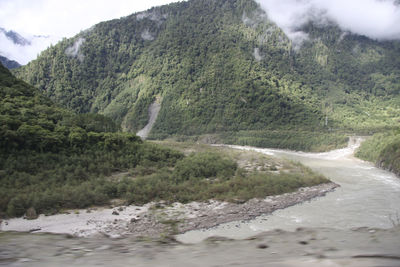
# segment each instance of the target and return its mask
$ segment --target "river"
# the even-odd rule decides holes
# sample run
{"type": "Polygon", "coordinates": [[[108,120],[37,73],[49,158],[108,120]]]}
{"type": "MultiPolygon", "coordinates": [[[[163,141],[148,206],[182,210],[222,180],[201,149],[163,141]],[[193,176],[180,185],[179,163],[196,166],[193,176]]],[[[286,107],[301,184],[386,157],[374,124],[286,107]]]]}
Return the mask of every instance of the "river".
{"type": "Polygon", "coordinates": [[[292,231],[300,227],[323,227],[339,229],[349,229],[363,227],[384,228],[390,228],[398,221],[400,214],[400,179],[393,174],[375,167],[370,163],[354,158],[353,153],[359,145],[361,138],[352,138],[347,148],[323,153],[309,153],[270,149],[262,149],[249,147],[231,146],[237,149],[253,150],[276,157],[281,157],[300,162],[327,177],[342,187],[322,198],[314,199],[308,202],[277,211],[270,215],[261,216],[248,222],[234,222],[221,225],[212,229],[188,232],[178,237],[180,241],[192,243],[197,242],[211,236],[222,236],[232,238],[245,238],[261,232],[277,229],[292,231]]]}
{"type": "Polygon", "coordinates": [[[221,225],[212,229],[188,232],[176,238],[186,244],[171,242],[162,243],[151,241],[137,241],[130,238],[114,239],[104,237],[90,238],[73,238],[61,235],[0,232],[0,265],[17,266],[137,266],[287,266],[400,266],[400,227],[392,228],[400,213],[400,179],[388,172],[375,168],[372,164],[355,159],[352,155],[359,142],[357,138],[348,148],[324,153],[305,153],[280,150],[233,146],[237,149],[255,150],[273,156],[287,158],[291,160],[298,161],[338,183],[341,187],[323,197],[260,217],[248,222],[234,222],[221,225]],[[220,236],[239,239],[250,237],[259,234],[256,238],[236,241],[223,241],[217,240],[197,243],[211,236],[220,236]],[[376,230],[370,228],[380,228],[389,230],[376,230]],[[270,231],[278,228],[285,231],[270,231]],[[307,229],[300,230],[300,226],[307,229]]]}

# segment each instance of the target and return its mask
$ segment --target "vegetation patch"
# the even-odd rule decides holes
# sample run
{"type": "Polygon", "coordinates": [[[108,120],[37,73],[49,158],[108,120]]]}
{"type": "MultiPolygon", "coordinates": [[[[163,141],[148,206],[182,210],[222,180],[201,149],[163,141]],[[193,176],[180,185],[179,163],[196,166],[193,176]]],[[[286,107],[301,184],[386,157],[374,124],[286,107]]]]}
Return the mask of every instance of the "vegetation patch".
{"type": "Polygon", "coordinates": [[[317,131],[295,130],[275,129],[277,130],[253,131],[243,131],[226,133],[221,135],[222,140],[228,144],[235,144],[249,146],[275,148],[282,148],[301,151],[321,152],[345,147],[348,142],[348,138],[345,134],[340,133],[317,131]]]}
{"type": "Polygon", "coordinates": [[[355,155],[360,158],[364,160],[370,161],[374,163],[379,167],[386,169],[395,173],[400,176],[400,131],[399,130],[395,131],[390,131],[383,133],[379,133],[374,135],[370,138],[363,142],[358,150],[355,155]]]}
{"type": "Polygon", "coordinates": [[[233,149],[214,147],[189,143],[159,142],[168,147],[172,147],[190,155],[177,162],[173,170],[164,169],[163,171],[144,177],[132,179],[127,178],[122,182],[126,184],[126,197],[130,203],[146,203],[153,200],[165,200],[169,202],[179,202],[202,201],[210,199],[233,201],[240,200],[244,201],[256,197],[264,197],[294,191],[301,187],[311,186],[329,182],[326,178],[297,163],[275,159],[260,153],[244,151],[238,151],[233,149]],[[133,191],[136,183],[141,188],[146,188],[146,192],[141,190],[133,191]],[[280,170],[275,167],[279,166],[280,170]]]}

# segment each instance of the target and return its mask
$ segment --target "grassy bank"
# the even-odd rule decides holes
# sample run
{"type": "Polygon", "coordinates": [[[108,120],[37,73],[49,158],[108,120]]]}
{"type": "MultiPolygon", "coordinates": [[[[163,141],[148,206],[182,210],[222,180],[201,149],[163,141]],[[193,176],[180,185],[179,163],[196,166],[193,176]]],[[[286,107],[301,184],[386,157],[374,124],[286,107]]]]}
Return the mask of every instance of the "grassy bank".
{"type": "Polygon", "coordinates": [[[227,133],[221,136],[227,144],[234,144],[261,147],[278,148],[302,151],[319,152],[331,150],[344,147],[348,144],[348,138],[345,134],[318,131],[314,132],[310,131],[284,130],[272,130],[270,131],[243,131],[227,133]]]}
{"type": "Polygon", "coordinates": [[[175,143],[164,146],[146,143],[125,143],[111,149],[90,149],[56,153],[32,153],[32,151],[24,151],[2,159],[0,178],[2,185],[0,189],[0,206],[3,216],[21,216],[31,207],[38,213],[53,214],[63,209],[83,208],[93,205],[106,205],[113,199],[120,199],[127,204],[142,204],[153,201],[181,202],[200,201],[211,199],[234,201],[243,201],[256,197],[262,197],[294,191],[300,187],[311,186],[329,181],[324,177],[299,164],[273,159],[257,153],[244,152],[186,144],[179,145],[175,143]],[[169,147],[174,147],[181,151],[173,150],[169,147]]]}
{"type": "Polygon", "coordinates": [[[254,152],[239,151],[226,148],[217,148],[204,145],[185,143],[161,142],[166,146],[175,148],[188,155],[177,163],[173,169],[158,170],[151,174],[145,175],[132,180],[128,175],[121,183],[126,183],[126,199],[131,203],[144,203],[154,200],[166,200],[170,202],[176,201],[180,202],[201,201],[212,199],[231,201],[244,201],[256,197],[264,197],[294,191],[299,188],[329,182],[327,179],[300,164],[279,160],[254,152]],[[136,187],[140,190],[132,190],[136,187]]]}
{"type": "MultiPolygon", "coordinates": [[[[191,143],[189,142],[183,143],[167,141],[158,141],[157,143],[170,148],[173,148],[185,154],[191,163],[198,162],[197,158],[204,159],[204,155],[216,155],[231,163],[223,163],[227,166],[233,166],[232,162],[237,166],[234,174],[227,179],[222,178],[212,179],[203,176],[198,179],[200,175],[184,175],[191,178],[185,181],[190,191],[188,201],[197,200],[203,200],[211,198],[230,201],[235,200],[247,200],[256,197],[262,197],[294,191],[300,187],[311,186],[323,183],[330,182],[326,178],[312,171],[303,165],[282,159],[274,158],[260,153],[249,151],[242,151],[224,147],[211,147],[208,145],[191,143]]],[[[217,160],[209,158],[210,163],[217,160]]],[[[189,164],[190,168],[193,168],[193,164],[189,164]]],[[[224,172],[225,174],[227,170],[226,167],[224,172]]]]}
{"type": "Polygon", "coordinates": [[[400,130],[383,133],[379,133],[374,135],[363,143],[358,150],[355,155],[359,158],[369,161],[374,162],[377,166],[388,170],[400,175],[400,130]]]}
{"type": "Polygon", "coordinates": [[[139,142],[134,142],[121,138],[118,144],[114,143],[111,147],[103,146],[99,142],[96,147],[73,148],[61,150],[56,153],[48,151],[42,152],[31,150],[23,150],[9,154],[2,154],[0,160],[0,214],[11,216],[21,216],[30,208],[34,208],[37,213],[54,213],[62,209],[71,208],[82,208],[92,205],[100,205],[107,204],[110,199],[119,197],[118,183],[110,181],[106,178],[116,172],[140,166],[147,168],[158,168],[171,167],[184,156],[178,152],[139,142]]]}
{"type": "MultiPolygon", "coordinates": [[[[343,133],[316,131],[278,129],[274,130],[226,132],[208,135],[194,136],[173,136],[168,138],[179,141],[183,141],[207,143],[219,143],[270,148],[288,149],[297,151],[316,152],[322,152],[345,147],[348,142],[348,136],[343,133]]],[[[151,139],[162,139],[168,136],[151,135],[151,139]]]]}

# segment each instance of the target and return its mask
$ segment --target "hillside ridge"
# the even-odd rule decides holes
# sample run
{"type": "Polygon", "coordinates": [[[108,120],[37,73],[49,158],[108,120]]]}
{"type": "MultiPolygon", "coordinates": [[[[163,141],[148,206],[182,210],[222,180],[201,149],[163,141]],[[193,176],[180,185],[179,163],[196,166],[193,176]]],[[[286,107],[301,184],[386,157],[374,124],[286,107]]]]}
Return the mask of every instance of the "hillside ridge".
{"type": "Polygon", "coordinates": [[[310,22],[300,27],[310,37],[301,44],[293,43],[268,17],[254,0],[193,0],[158,7],[122,18],[100,23],[72,38],[67,39],[41,53],[38,59],[14,71],[15,75],[36,86],[54,101],[69,109],[81,113],[94,112],[106,115],[118,123],[128,132],[137,132],[149,122],[148,108],[158,95],[163,98],[159,115],[148,137],[160,139],[172,136],[196,136],[206,134],[217,134],[220,138],[227,135],[232,142],[244,144],[264,144],[275,129],[287,131],[289,136],[303,131],[329,133],[340,131],[363,133],[375,132],[395,127],[400,117],[400,41],[377,41],[343,31],[333,24],[323,25],[310,22]],[[254,135],[260,136],[265,141],[255,142],[254,135]]]}

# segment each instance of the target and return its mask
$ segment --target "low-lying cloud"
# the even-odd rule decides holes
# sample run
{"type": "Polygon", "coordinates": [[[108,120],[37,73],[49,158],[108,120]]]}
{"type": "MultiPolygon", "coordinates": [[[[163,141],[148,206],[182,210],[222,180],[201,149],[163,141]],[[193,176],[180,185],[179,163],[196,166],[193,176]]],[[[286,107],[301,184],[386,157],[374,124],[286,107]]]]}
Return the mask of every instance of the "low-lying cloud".
{"type": "Polygon", "coordinates": [[[81,45],[84,43],[85,39],[81,38],[78,38],[74,43],[74,44],[66,49],[65,52],[68,56],[75,57],[81,62],[83,62],[84,58],[84,56],[82,52],[80,50],[81,45]]]}
{"type": "Polygon", "coordinates": [[[7,57],[9,59],[14,60],[23,65],[27,64],[31,60],[36,58],[39,53],[50,46],[51,44],[55,44],[58,40],[58,38],[49,37],[45,36],[25,36],[29,42],[29,44],[24,45],[16,44],[2,32],[0,34],[0,55],[7,57]]]}
{"type": "Polygon", "coordinates": [[[341,29],[357,34],[366,36],[373,39],[384,40],[400,40],[400,6],[398,0],[296,0],[256,0],[267,13],[269,18],[285,31],[288,37],[292,40],[302,34],[299,29],[301,25],[311,20],[318,23],[323,24],[332,21],[338,24],[341,29]]]}
{"type": "Polygon", "coordinates": [[[156,38],[152,35],[148,29],[144,30],[141,34],[142,39],[149,41],[151,41],[155,39],[156,38]]]}

